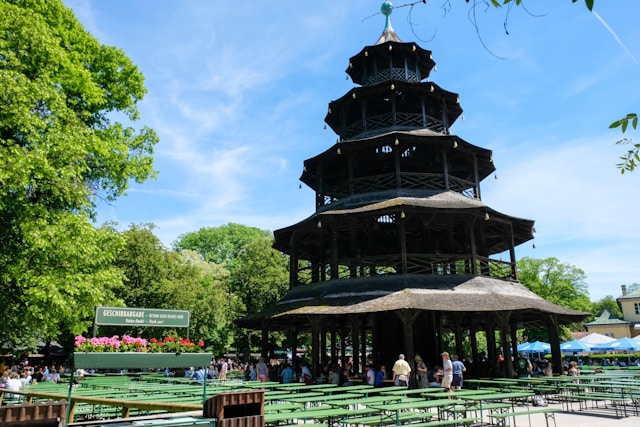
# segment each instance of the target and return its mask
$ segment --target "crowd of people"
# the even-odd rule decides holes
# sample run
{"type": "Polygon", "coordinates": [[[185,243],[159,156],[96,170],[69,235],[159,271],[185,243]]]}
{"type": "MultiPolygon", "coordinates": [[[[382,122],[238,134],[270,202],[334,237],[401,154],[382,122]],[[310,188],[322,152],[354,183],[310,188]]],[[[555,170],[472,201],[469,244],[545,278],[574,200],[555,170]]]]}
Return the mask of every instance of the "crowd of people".
{"type": "MultiPolygon", "coordinates": [[[[388,373],[386,364],[375,365],[369,362],[364,364],[361,372],[355,372],[353,360],[349,357],[344,364],[340,358],[334,362],[327,362],[313,371],[308,363],[302,359],[266,359],[261,357],[254,361],[246,363],[239,363],[230,358],[222,357],[214,359],[208,368],[164,369],[164,376],[189,378],[201,385],[206,379],[225,381],[233,371],[232,378],[250,381],[270,381],[284,383],[300,382],[310,384],[332,383],[342,387],[357,384],[368,384],[378,388],[390,384],[415,388],[441,388],[448,392],[463,388],[465,374],[468,370],[473,377],[505,377],[504,357],[491,364],[485,357],[475,364],[469,360],[463,361],[445,351],[441,353],[442,363],[429,365],[417,354],[412,364],[406,360],[404,355],[400,354],[388,373]]],[[[22,363],[3,370],[0,386],[10,391],[19,391],[29,384],[41,382],[60,382],[60,373],[66,372],[64,366],[56,368],[46,366],[40,367],[22,363]]],[[[551,376],[555,374],[552,362],[545,359],[532,360],[521,353],[514,361],[514,374],[520,378],[534,376],[551,376]]],[[[567,359],[563,363],[563,374],[571,376],[580,375],[581,358],[574,362],[567,359]]],[[[605,359],[600,363],[604,366],[626,366],[626,362],[613,357],[613,360],[605,359]]],[[[75,373],[76,378],[81,380],[86,375],[82,369],[75,373]]],[[[640,364],[636,358],[631,364],[640,364]]]]}
{"type": "MultiPolygon", "coordinates": [[[[60,382],[60,371],[64,372],[65,367],[61,366],[58,369],[46,366],[42,367],[36,366],[30,366],[27,364],[18,364],[10,367],[4,367],[0,384],[0,388],[16,392],[21,390],[30,384],[35,384],[39,382],[60,382]]],[[[17,397],[16,395],[10,394],[9,398],[17,397]]]]}

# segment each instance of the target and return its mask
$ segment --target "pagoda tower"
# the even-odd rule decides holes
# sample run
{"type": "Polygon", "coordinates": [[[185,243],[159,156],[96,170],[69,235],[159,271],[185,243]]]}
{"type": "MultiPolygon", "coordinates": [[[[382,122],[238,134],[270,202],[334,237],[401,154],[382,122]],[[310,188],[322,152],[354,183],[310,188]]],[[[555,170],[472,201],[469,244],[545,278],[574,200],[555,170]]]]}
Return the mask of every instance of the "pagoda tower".
{"type": "Polygon", "coordinates": [[[484,350],[493,361],[501,352],[507,361],[515,348],[516,329],[524,327],[548,327],[556,366],[561,366],[557,326],[583,320],[588,314],[556,306],[529,291],[517,281],[515,247],[532,239],[534,222],[495,211],[481,201],[480,183],[495,171],[491,151],[474,145],[451,133],[451,127],[462,113],[459,96],[428,80],[435,65],[430,51],[401,40],[391,26],[390,17],[393,6],[386,0],[381,9],[386,18],[385,30],[373,46],[367,46],[350,59],[346,72],[356,86],[329,105],[325,122],[337,135],[337,142],[327,150],[305,161],[301,181],[315,192],[315,212],[305,220],[274,232],[274,248],[290,256],[290,290],[277,304],[240,321],[239,325],[262,330],[264,344],[270,330],[282,330],[290,333],[292,349],[297,347],[299,333],[311,333],[311,361],[315,369],[327,361],[353,354],[355,371],[366,361],[391,364],[403,352],[411,362],[418,352],[429,363],[439,363],[439,352],[447,350],[471,357],[484,350]],[[455,349],[443,348],[442,335],[451,331],[456,337],[455,349]],[[478,348],[475,338],[478,331],[487,332],[487,348],[478,348]],[[470,338],[473,355],[463,354],[462,340],[467,334],[470,338]]]}

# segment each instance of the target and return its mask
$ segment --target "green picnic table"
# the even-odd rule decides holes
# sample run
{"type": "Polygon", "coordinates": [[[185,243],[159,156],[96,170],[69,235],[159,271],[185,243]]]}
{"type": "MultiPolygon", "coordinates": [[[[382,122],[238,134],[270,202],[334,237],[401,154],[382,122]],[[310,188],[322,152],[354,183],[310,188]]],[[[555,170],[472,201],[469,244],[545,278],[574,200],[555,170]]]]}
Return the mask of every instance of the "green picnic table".
{"type": "Polygon", "coordinates": [[[512,411],[517,400],[527,399],[535,394],[533,391],[520,391],[516,392],[496,392],[480,394],[475,394],[459,396],[459,398],[467,402],[472,402],[478,405],[480,413],[480,419],[481,425],[484,425],[483,406],[487,403],[501,403],[507,401],[511,402],[511,407],[512,411]]]}
{"type": "Polygon", "coordinates": [[[268,390],[273,390],[275,387],[283,385],[278,382],[270,382],[250,381],[246,381],[240,384],[243,388],[254,389],[260,389],[262,388],[268,390]]]}
{"type": "Polygon", "coordinates": [[[379,404],[367,406],[370,408],[378,410],[388,414],[394,419],[396,425],[400,425],[400,413],[404,411],[421,410],[425,410],[435,408],[438,410],[438,415],[440,416],[446,408],[456,407],[457,405],[461,405],[464,401],[457,399],[438,399],[436,400],[425,400],[417,402],[412,401],[410,402],[405,402],[386,404],[379,404]]]}
{"type": "Polygon", "coordinates": [[[308,420],[325,421],[330,426],[343,426],[349,423],[349,418],[354,418],[359,416],[375,414],[378,410],[367,408],[357,409],[355,410],[347,408],[329,408],[323,406],[296,413],[298,419],[308,420]]]}
{"type": "Polygon", "coordinates": [[[392,387],[387,387],[380,390],[380,394],[385,395],[401,396],[420,395],[424,393],[433,393],[438,392],[444,390],[440,388],[429,388],[409,389],[405,388],[407,387],[395,388],[401,386],[394,386],[392,387]]]}
{"type": "Polygon", "coordinates": [[[360,406],[369,406],[378,404],[389,403],[397,403],[401,401],[403,397],[401,396],[380,395],[376,396],[364,397],[360,396],[355,398],[340,399],[327,401],[328,405],[336,407],[351,407],[355,409],[360,406]]]}
{"type": "Polygon", "coordinates": [[[307,396],[311,393],[306,393],[300,396],[296,395],[292,395],[292,397],[283,399],[288,402],[309,404],[309,406],[320,404],[334,400],[348,399],[353,398],[362,397],[358,394],[352,393],[347,393],[332,395],[326,395],[322,394],[315,396],[307,396]]]}

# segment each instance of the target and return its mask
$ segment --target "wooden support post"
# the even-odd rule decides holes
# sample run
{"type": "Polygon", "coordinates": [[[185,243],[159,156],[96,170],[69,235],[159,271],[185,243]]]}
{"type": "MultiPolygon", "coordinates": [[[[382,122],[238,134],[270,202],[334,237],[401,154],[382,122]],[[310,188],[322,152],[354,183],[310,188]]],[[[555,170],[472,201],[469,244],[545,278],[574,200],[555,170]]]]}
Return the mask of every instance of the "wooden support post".
{"type": "Polygon", "coordinates": [[[420,313],[420,310],[408,309],[401,309],[394,312],[398,315],[404,326],[403,330],[404,344],[404,354],[406,355],[406,359],[410,364],[412,360],[413,361],[415,353],[414,347],[413,334],[413,325],[420,313]]]}
{"type": "Polygon", "coordinates": [[[562,356],[560,348],[559,333],[559,327],[556,315],[548,315],[546,322],[548,326],[550,344],[551,348],[552,358],[552,362],[554,374],[563,374],[563,365],[562,356]]]}
{"type": "Polygon", "coordinates": [[[359,337],[360,335],[360,319],[358,315],[350,315],[349,318],[350,318],[352,327],[351,328],[352,347],[353,353],[353,371],[356,373],[361,372],[359,359],[360,359],[359,337]]]}
{"type": "Polygon", "coordinates": [[[514,375],[512,359],[512,354],[510,340],[510,323],[511,311],[506,311],[504,312],[499,312],[499,318],[502,347],[504,352],[505,366],[505,373],[508,378],[512,378],[514,375]]]}
{"type": "Polygon", "coordinates": [[[319,368],[320,364],[320,350],[319,339],[321,331],[323,320],[323,316],[309,316],[309,322],[311,326],[311,336],[312,340],[311,347],[311,369],[313,373],[317,378],[320,372],[319,368]]]}

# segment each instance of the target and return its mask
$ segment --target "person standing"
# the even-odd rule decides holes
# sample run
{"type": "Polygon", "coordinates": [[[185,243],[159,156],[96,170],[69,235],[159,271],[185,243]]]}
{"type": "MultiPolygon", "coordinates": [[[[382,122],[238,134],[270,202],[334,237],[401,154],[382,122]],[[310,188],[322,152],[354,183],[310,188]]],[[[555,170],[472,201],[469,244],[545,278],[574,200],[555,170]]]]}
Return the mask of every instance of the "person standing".
{"type": "Polygon", "coordinates": [[[227,374],[229,366],[226,359],[225,358],[221,358],[221,362],[219,370],[219,377],[218,377],[220,381],[226,381],[227,377],[227,374]]]}
{"type": "Polygon", "coordinates": [[[463,373],[466,372],[466,368],[463,362],[459,360],[458,355],[453,355],[452,358],[453,359],[452,364],[452,373],[453,373],[451,386],[453,390],[458,390],[462,388],[463,384],[463,373]]]}
{"type": "Polygon", "coordinates": [[[297,375],[295,371],[291,366],[289,363],[285,362],[284,364],[284,368],[282,370],[280,374],[282,381],[283,384],[295,383],[297,375]]]}
{"type": "Polygon", "coordinates": [[[257,366],[257,377],[260,382],[266,382],[269,377],[269,369],[265,361],[264,357],[260,357],[259,362],[257,366]]]}
{"type": "Polygon", "coordinates": [[[525,357],[524,353],[520,353],[517,362],[516,370],[519,378],[530,378],[533,369],[532,365],[528,358],[525,357]]]}
{"type": "Polygon", "coordinates": [[[429,372],[427,367],[420,355],[416,355],[414,358],[415,362],[416,374],[416,384],[417,388],[429,388],[429,381],[428,374],[429,372]]]}
{"type": "Polygon", "coordinates": [[[447,391],[451,391],[451,386],[453,378],[453,368],[451,359],[449,357],[449,353],[445,351],[445,352],[441,353],[443,364],[442,370],[443,372],[442,383],[442,387],[447,391]]]}
{"type": "Polygon", "coordinates": [[[408,386],[410,379],[411,368],[407,362],[406,362],[404,354],[400,354],[392,369],[393,373],[392,379],[395,385],[404,386],[408,386]]]}

